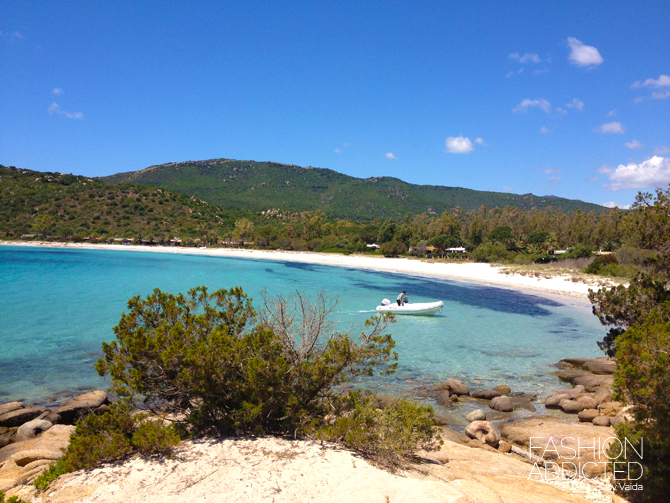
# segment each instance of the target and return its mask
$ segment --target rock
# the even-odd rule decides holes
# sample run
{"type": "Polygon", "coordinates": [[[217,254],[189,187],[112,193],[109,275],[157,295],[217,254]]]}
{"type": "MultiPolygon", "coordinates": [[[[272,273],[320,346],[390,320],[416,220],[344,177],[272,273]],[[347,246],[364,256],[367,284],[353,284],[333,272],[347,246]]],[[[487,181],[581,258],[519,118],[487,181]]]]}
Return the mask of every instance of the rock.
{"type": "Polygon", "coordinates": [[[106,404],[104,404],[93,410],[93,413],[97,415],[102,415],[108,412],[111,412],[111,408],[106,404]]]}
{"type": "Polygon", "coordinates": [[[491,400],[489,407],[492,409],[502,412],[511,412],[513,409],[513,402],[511,398],[507,396],[500,396],[491,400]]]}
{"type": "Polygon", "coordinates": [[[559,403],[563,400],[567,399],[567,395],[560,393],[558,393],[554,395],[547,398],[544,403],[546,408],[559,408],[559,403]]]}
{"type": "Polygon", "coordinates": [[[48,410],[42,414],[35,419],[42,419],[48,421],[53,424],[59,424],[61,421],[61,417],[58,413],[57,415],[53,410],[48,410]]]}
{"type": "Polygon", "coordinates": [[[0,448],[4,447],[4,446],[9,444],[10,440],[9,436],[4,435],[0,435],[0,448]]]}
{"type": "Polygon", "coordinates": [[[574,400],[563,399],[559,404],[559,406],[563,412],[570,413],[577,413],[585,409],[584,405],[574,400]]]}
{"type": "Polygon", "coordinates": [[[615,361],[608,358],[595,358],[597,359],[592,359],[586,362],[581,367],[595,374],[605,375],[609,375],[613,374],[616,370],[616,365],[615,361]]]}
{"type": "Polygon", "coordinates": [[[13,411],[26,408],[30,408],[30,406],[24,403],[20,402],[9,402],[0,406],[0,416],[13,411]]]}
{"type": "Polygon", "coordinates": [[[444,389],[449,389],[452,394],[461,395],[469,395],[469,388],[460,381],[455,379],[449,379],[443,383],[444,389]]]}
{"type": "Polygon", "coordinates": [[[442,465],[449,463],[449,456],[445,451],[441,450],[435,451],[430,451],[420,450],[417,452],[417,456],[426,459],[436,462],[442,465]]]}
{"type": "Polygon", "coordinates": [[[582,403],[585,407],[587,409],[596,409],[598,406],[598,401],[593,398],[594,397],[588,396],[581,396],[576,399],[577,402],[582,403]]]}
{"type": "MultiPolygon", "coordinates": [[[[41,459],[56,459],[62,455],[62,451],[68,446],[70,436],[76,427],[72,426],[60,425],[55,425],[39,436],[33,439],[18,443],[12,443],[0,449],[0,464],[9,459],[15,454],[24,451],[39,451],[41,455],[50,456],[41,459]]],[[[34,452],[30,455],[36,454],[34,452]]]]}
{"type": "Polygon", "coordinates": [[[18,428],[15,439],[15,442],[23,442],[31,439],[36,437],[36,436],[49,429],[54,425],[50,422],[45,420],[39,419],[35,419],[26,423],[25,423],[18,428]]]}
{"type": "Polygon", "coordinates": [[[501,440],[498,446],[498,450],[504,453],[508,453],[510,452],[512,448],[511,444],[503,440],[501,440]]]}
{"type": "Polygon", "coordinates": [[[585,392],[585,387],[580,385],[571,389],[558,391],[555,395],[548,397],[545,401],[545,406],[549,408],[559,408],[559,405],[562,400],[567,399],[571,400],[575,399],[585,392]]]}
{"type": "Polygon", "coordinates": [[[599,404],[604,402],[608,402],[612,401],[611,393],[606,389],[602,388],[598,388],[593,394],[593,397],[598,403],[599,404]]]}
{"type": "Polygon", "coordinates": [[[499,436],[494,427],[489,421],[475,421],[466,426],[465,432],[470,438],[477,439],[486,444],[493,447],[497,447],[499,442],[499,436]]]}
{"type": "Polygon", "coordinates": [[[471,422],[476,421],[481,421],[486,419],[486,414],[480,409],[476,409],[478,410],[473,411],[466,416],[466,419],[471,422]]]}
{"type": "MultiPolygon", "coordinates": [[[[612,428],[605,428],[588,423],[569,423],[544,416],[501,425],[501,435],[504,440],[523,449],[526,453],[531,452],[535,455],[559,463],[573,463],[581,466],[584,472],[589,471],[589,475],[605,473],[608,461],[606,452],[615,435],[612,428]],[[600,450],[589,449],[585,446],[600,446],[600,450]]],[[[566,468],[574,471],[574,467],[567,464],[566,468]]]]}
{"type": "Polygon", "coordinates": [[[469,437],[463,433],[457,432],[448,428],[442,427],[439,432],[441,437],[446,441],[453,442],[465,445],[468,445],[470,441],[469,437]]]}
{"type": "Polygon", "coordinates": [[[501,395],[502,394],[497,391],[493,390],[481,390],[483,391],[478,391],[471,393],[470,397],[481,399],[485,399],[489,400],[496,397],[501,396],[501,395]]]}
{"type": "Polygon", "coordinates": [[[612,417],[616,415],[623,410],[623,405],[619,402],[603,402],[598,407],[603,415],[612,417]]]}
{"type": "Polygon", "coordinates": [[[27,407],[25,408],[20,408],[4,414],[0,417],[0,426],[11,427],[19,426],[34,419],[47,410],[42,407],[27,407]]]}
{"type": "Polygon", "coordinates": [[[568,369],[573,368],[577,368],[581,369],[584,364],[591,359],[587,358],[566,358],[561,360],[560,360],[557,366],[561,368],[565,368],[568,369]]]}
{"type": "Polygon", "coordinates": [[[578,418],[580,422],[592,422],[594,418],[600,416],[600,411],[596,409],[584,409],[578,413],[578,418]]]}
{"type": "Polygon", "coordinates": [[[514,392],[511,396],[512,401],[513,409],[517,409],[522,408],[532,412],[536,412],[536,408],[532,404],[533,401],[537,400],[537,396],[520,392],[514,392]]]}
{"type": "Polygon", "coordinates": [[[593,417],[592,424],[593,424],[597,426],[604,426],[606,427],[610,426],[612,418],[602,415],[600,415],[594,418],[593,417]]]}
{"type": "Polygon", "coordinates": [[[558,377],[562,381],[566,382],[573,383],[576,378],[586,375],[591,375],[591,373],[587,371],[579,369],[581,370],[566,370],[551,372],[558,377]]]}
{"type": "Polygon", "coordinates": [[[614,379],[612,375],[598,375],[590,373],[576,377],[573,381],[574,385],[583,385],[587,391],[591,392],[595,392],[598,388],[602,388],[611,389],[613,386],[613,381],[614,379]]]}
{"type": "Polygon", "coordinates": [[[61,416],[63,424],[73,424],[80,419],[84,417],[102,405],[109,403],[107,393],[101,390],[95,391],[78,396],[73,399],[66,402],[56,409],[54,412],[61,416]]]}
{"type": "MultiPolygon", "coordinates": [[[[48,468],[53,460],[37,460],[22,466],[17,465],[14,461],[10,459],[3,464],[0,469],[0,491],[8,491],[13,488],[17,488],[22,485],[31,484],[42,472],[48,468]]],[[[10,496],[11,493],[6,495],[10,496]]]]}
{"type": "Polygon", "coordinates": [[[506,385],[498,385],[493,388],[493,390],[497,392],[501,395],[508,395],[512,392],[510,386],[506,385]]]}

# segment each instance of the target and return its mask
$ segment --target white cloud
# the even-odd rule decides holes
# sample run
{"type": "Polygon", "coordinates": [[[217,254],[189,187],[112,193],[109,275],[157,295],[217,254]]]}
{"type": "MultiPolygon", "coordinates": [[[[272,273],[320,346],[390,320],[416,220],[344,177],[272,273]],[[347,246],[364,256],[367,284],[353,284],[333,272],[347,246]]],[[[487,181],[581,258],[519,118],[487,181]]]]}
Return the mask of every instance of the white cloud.
{"type": "Polygon", "coordinates": [[[513,60],[517,61],[520,63],[525,64],[530,62],[535,63],[539,63],[543,61],[538,54],[525,53],[523,56],[518,53],[511,53],[508,57],[513,60]]]}
{"type": "Polygon", "coordinates": [[[547,68],[543,68],[545,69],[538,69],[533,71],[534,76],[535,75],[539,75],[544,73],[549,72],[549,69],[547,68]]]}
{"type": "Polygon", "coordinates": [[[670,183],[670,158],[666,158],[658,156],[653,156],[652,158],[638,164],[632,163],[625,165],[621,164],[609,175],[610,185],[604,185],[604,188],[614,191],[629,189],[637,189],[661,187],[670,183]]]}
{"type": "Polygon", "coordinates": [[[580,100],[576,98],[574,98],[571,103],[568,103],[564,105],[569,108],[574,108],[581,111],[584,109],[584,103],[580,100]]]}
{"type": "Polygon", "coordinates": [[[550,113],[552,108],[550,103],[545,99],[537,99],[533,100],[525,99],[517,105],[512,111],[514,113],[524,112],[525,114],[528,110],[528,108],[536,107],[547,113],[550,113]]]}
{"type": "Polygon", "coordinates": [[[568,113],[567,111],[562,108],[558,107],[555,111],[558,115],[564,115],[568,113]]]}
{"type": "Polygon", "coordinates": [[[502,186],[502,190],[505,192],[510,192],[512,191],[512,187],[508,186],[502,186]]]}
{"type": "Polygon", "coordinates": [[[658,147],[656,147],[653,152],[653,155],[663,154],[670,153],[670,147],[662,146],[658,147]]]}
{"type": "Polygon", "coordinates": [[[605,207],[609,208],[630,209],[631,205],[630,204],[626,205],[625,205],[612,201],[608,202],[606,202],[601,205],[605,207]]]}
{"type": "Polygon", "coordinates": [[[641,97],[637,97],[633,100],[634,102],[635,103],[639,103],[643,101],[644,99],[644,98],[640,96],[641,97]]]}
{"type": "Polygon", "coordinates": [[[515,74],[515,72],[513,71],[511,71],[506,74],[506,78],[509,78],[515,74]]]}
{"type": "Polygon", "coordinates": [[[545,126],[544,126],[540,128],[539,132],[542,134],[547,134],[551,131],[545,126]]]}
{"type": "Polygon", "coordinates": [[[624,146],[629,149],[635,149],[642,148],[644,145],[640,142],[637,140],[632,140],[634,141],[624,143],[624,146]]]}
{"type": "Polygon", "coordinates": [[[649,87],[656,88],[670,86],[670,76],[666,75],[660,75],[659,79],[647,79],[643,82],[639,81],[634,82],[631,86],[631,88],[649,87]]]}
{"type": "Polygon", "coordinates": [[[83,119],[84,115],[80,112],[71,112],[61,109],[59,105],[54,101],[51,106],[47,109],[49,113],[53,114],[54,113],[60,114],[72,119],[83,119]]]}
{"type": "Polygon", "coordinates": [[[470,152],[474,149],[472,143],[468,137],[463,137],[462,135],[458,137],[448,137],[445,142],[446,148],[445,152],[451,153],[462,154],[466,154],[470,152]]]}
{"type": "Polygon", "coordinates": [[[660,92],[652,92],[652,93],[651,97],[655,99],[665,99],[670,98],[670,91],[665,91],[667,92],[658,93],[660,92]]]}
{"type": "Polygon", "coordinates": [[[334,151],[334,153],[341,153],[342,151],[341,149],[337,148],[335,148],[334,151]]]}
{"type": "Polygon", "coordinates": [[[584,45],[581,41],[573,37],[568,37],[567,41],[571,51],[569,57],[570,63],[580,66],[590,66],[602,64],[603,59],[596,47],[584,45]]]}
{"type": "Polygon", "coordinates": [[[608,111],[607,117],[614,117],[616,114],[616,109],[614,109],[609,112],[608,111]]]}
{"type": "Polygon", "coordinates": [[[610,174],[614,172],[615,170],[614,168],[607,165],[608,164],[603,164],[598,169],[597,167],[596,172],[603,174],[610,174]]]}
{"type": "Polygon", "coordinates": [[[599,179],[599,175],[597,175],[593,177],[586,180],[587,183],[593,183],[598,181],[599,179]]]}
{"type": "Polygon", "coordinates": [[[398,158],[391,152],[389,152],[385,154],[385,158],[387,159],[394,160],[398,160],[398,158]]]}
{"type": "Polygon", "coordinates": [[[552,168],[543,168],[545,169],[540,169],[541,172],[545,174],[559,174],[563,173],[563,170],[552,168]]]}
{"type": "Polygon", "coordinates": [[[57,95],[62,95],[64,93],[63,89],[59,88],[55,88],[52,90],[52,94],[57,95]]]}
{"type": "Polygon", "coordinates": [[[474,143],[484,146],[488,146],[483,139],[484,138],[479,137],[475,139],[474,143]]]}
{"type": "Polygon", "coordinates": [[[621,123],[617,122],[612,122],[610,123],[605,123],[598,127],[594,129],[594,132],[599,132],[603,134],[624,134],[625,130],[621,123]]]}

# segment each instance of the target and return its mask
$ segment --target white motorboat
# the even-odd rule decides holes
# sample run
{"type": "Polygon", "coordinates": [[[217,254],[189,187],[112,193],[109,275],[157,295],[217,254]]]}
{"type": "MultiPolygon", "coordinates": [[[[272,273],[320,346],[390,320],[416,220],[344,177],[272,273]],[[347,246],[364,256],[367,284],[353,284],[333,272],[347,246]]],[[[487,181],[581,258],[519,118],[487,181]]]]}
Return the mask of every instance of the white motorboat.
{"type": "Polygon", "coordinates": [[[399,305],[396,303],[391,303],[388,299],[384,299],[381,305],[376,307],[376,311],[381,312],[390,312],[396,315],[418,315],[429,316],[438,313],[444,305],[442,301],[423,303],[404,303],[403,305],[399,305]]]}

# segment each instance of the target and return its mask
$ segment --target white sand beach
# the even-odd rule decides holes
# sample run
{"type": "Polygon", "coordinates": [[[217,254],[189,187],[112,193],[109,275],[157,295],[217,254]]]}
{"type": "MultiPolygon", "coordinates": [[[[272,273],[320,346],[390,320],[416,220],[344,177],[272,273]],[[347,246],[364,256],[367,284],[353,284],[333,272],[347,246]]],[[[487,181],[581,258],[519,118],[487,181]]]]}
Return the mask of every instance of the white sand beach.
{"type": "Polygon", "coordinates": [[[505,288],[543,296],[564,298],[587,303],[588,290],[618,284],[611,280],[593,276],[548,272],[526,274],[510,273],[513,269],[481,263],[447,263],[407,258],[387,258],[377,255],[365,255],[359,254],[347,255],[323,253],[228,248],[186,248],[178,247],[66,243],[5,241],[0,244],[15,246],[28,246],[85,249],[103,249],[107,250],[202,255],[296,262],[361,269],[458,281],[505,288]]]}

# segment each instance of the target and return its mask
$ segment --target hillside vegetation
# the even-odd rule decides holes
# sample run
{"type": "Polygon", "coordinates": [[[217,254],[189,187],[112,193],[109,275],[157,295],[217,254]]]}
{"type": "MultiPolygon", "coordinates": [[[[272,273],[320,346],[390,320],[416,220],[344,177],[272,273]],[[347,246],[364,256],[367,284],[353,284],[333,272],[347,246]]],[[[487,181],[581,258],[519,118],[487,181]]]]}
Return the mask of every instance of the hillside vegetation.
{"type": "Polygon", "coordinates": [[[102,238],[115,237],[132,237],[165,241],[175,235],[196,239],[213,234],[220,235],[220,229],[234,227],[235,215],[207,202],[168,190],[144,185],[110,185],[97,179],[65,174],[25,170],[0,165],[0,236],[17,238],[24,234],[34,234],[38,237],[48,237],[67,240],[95,236],[102,238]]]}
{"type": "Polygon", "coordinates": [[[465,211],[475,210],[484,205],[488,208],[511,206],[524,210],[553,208],[565,211],[602,212],[605,208],[594,204],[550,196],[540,197],[530,194],[520,195],[505,193],[480,191],[462,188],[425,185],[413,185],[392,177],[356,178],[327,169],[295,166],[269,162],[242,161],[226,159],[202,160],[153,166],[140,171],[115,174],[101,179],[112,184],[123,183],[149,184],[190,195],[229,209],[243,209],[258,212],[275,208],[294,212],[322,210],[329,218],[343,218],[357,220],[400,219],[408,213],[438,215],[452,208],[459,207],[465,211]]]}

